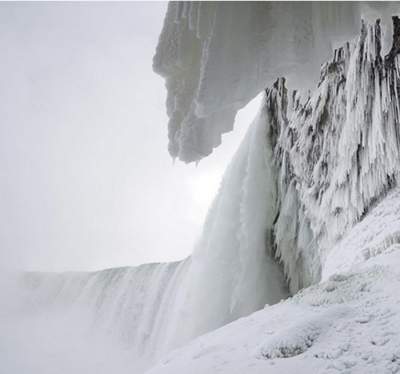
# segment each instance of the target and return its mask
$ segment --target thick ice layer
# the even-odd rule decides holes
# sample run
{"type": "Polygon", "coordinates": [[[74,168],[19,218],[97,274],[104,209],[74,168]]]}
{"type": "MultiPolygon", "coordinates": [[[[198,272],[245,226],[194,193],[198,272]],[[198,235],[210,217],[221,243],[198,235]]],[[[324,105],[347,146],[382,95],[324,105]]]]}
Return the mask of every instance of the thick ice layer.
{"type": "Polygon", "coordinates": [[[170,2],[153,64],[154,70],[165,78],[168,92],[167,111],[169,118],[169,150],[172,156],[187,162],[201,159],[211,153],[213,149],[220,144],[222,133],[232,130],[235,113],[279,76],[286,76],[293,87],[308,88],[316,81],[320,66],[332,53],[334,44],[349,40],[358,34],[361,16],[385,17],[399,10],[397,3],[317,2],[300,3],[286,2],[170,2]]]}

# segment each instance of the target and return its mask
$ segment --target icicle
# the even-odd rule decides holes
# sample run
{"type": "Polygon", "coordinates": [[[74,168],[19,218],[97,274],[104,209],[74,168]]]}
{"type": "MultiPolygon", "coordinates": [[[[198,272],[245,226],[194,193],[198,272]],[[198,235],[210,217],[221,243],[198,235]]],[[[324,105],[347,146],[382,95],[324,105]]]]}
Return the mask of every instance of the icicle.
{"type": "Polygon", "coordinates": [[[394,17],[394,30],[393,47],[382,64],[380,21],[372,26],[363,21],[360,35],[352,44],[347,43],[335,52],[333,60],[322,67],[321,80],[316,90],[289,115],[286,109],[286,88],[282,88],[285,82],[280,80],[268,91],[267,110],[273,113],[276,133],[280,133],[274,152],[278,175],[279,195],[278,199],[279,213],[275,225],[276,254],[282,261],[293,292],[305,285],[318,281],[320,272],[329,249],[357,222],[363,217],[371,206],[396,184],[399,173],[399,101],[397,90],[400,85],[398,58],[396,54],[400,52],[400,23],[398,18],[394,17]],[[310,237],[306,242],[315,243],[310,246],[298,244],[299,232],[309,226],[310,237]],[[301,227],[301,220],[308,223],[301,227]]]}

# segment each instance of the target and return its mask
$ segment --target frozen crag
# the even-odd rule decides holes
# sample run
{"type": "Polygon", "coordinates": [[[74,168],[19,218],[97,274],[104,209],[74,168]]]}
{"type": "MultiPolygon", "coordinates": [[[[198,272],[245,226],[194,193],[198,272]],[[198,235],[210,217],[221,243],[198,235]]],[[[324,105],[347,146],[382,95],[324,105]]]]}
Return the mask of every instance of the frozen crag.
{"type": "Polygon", "coordinates": [[[293,87],[310,88],[317,79],[320,65],[328,59],[335,45],[351,39],[358,34],[361,16],[375,19],[379,17],[387,19],[392,14],[398,11],[398,4],[350,2],[241,2],[170,2],[153,64],[154,70],[165,78],[168,92],[167,111],[169,118],[169,150],[172,156],[187,162],[198,160],[211,153],[213,149],[220,144],[222,134],[232,129],[235,113],[279,76],[285,76],[293,87]]]}
{"type": "Polygon", "coordinates": [[[362,24],[360,36],[353,42],[348,43],[335,51],[334,58],[323,66],[318,86],[310,96],[303,98],[295,91],[290,92],[286,89],[284,79],[279,79],[266,94],[266,108],[274,130],[274,160],[277,170],[279,215],[275,218],[274,235],[277,256],[282,260],[293,292],[318,280],[327,254],[344,233],[367,214],[369,208],[397,183],[400,158],[399,95],[400,79],[398,41],[400,37],[399,18],[394,18],[395,41],[391,50],[384,58],[381,54],[381,32],[379,20],[373,27],[362,24]]]}

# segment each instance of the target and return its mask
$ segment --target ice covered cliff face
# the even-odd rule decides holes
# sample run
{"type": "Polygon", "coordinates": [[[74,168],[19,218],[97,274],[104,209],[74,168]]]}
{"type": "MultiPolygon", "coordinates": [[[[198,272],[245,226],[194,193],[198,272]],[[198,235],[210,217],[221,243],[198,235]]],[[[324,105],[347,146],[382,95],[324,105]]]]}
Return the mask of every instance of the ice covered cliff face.
{"type": "Polygon", "coordinates": [[[383,58],[381,51],[381,30],[379,22],[372,26],[362,24],[360,36],[354,41],[335,51],[334,58],[323,66],[318,86],[309,97],[302,97],[295,92],[287,92],[284,79],[280,79],[267,91],[266,106],[274,131],[274,159],[277,169],[278,197],[279,213],[276,218],[274,229],[274,241],[277,256],[281,258],[293,292],[319,280],[319,274],[329,249],[341,238],[343,234],[366,214],[371,205],[397,183],[399,170],[400,130],[398,90],[400,86],[399,53],[400,28],[399,19],[394,17],[394,40],[392,50],[383,58]]]}
{"type": "Polygon", "coordinates": [[[220,144],[222,134],[231,130],[236,112],[278,77],[285,76],[293,87],[310,88],[317,79],[320,66],[332,54],[334,45],[351,39],[358,34],[361,16],[373,18],[386,18],[398,10],[398,4],[349,2],[170,2],[154,60],[153,69],[165,78],[168,92],[167,111],[169,118],[169,150],[172,156],[187,162],[199,160],[211,153],[213,149],[220,144]]]}

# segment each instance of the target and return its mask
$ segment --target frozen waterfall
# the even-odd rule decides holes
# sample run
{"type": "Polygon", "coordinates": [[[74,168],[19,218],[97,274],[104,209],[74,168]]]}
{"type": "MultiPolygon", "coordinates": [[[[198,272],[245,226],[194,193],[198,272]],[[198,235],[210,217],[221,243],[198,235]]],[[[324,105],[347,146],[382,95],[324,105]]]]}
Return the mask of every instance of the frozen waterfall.
{"type": "Polygon", "coordinates": [[[219,191],[208,213],[202,234],[191,257],[179,263],[145,265],[135,268],[111,269],[93,273],[29,274],[25,278],[29,303],[38,306],[61,308],[77,304],[93,314],[93,328],[110,330],[139,357],[144,357],[149,361],[199,335],[274,303],[311,284],[319,282],[327,257],[332,264],[338,261],[330,250],[355,224],[367,216],[371,208],[397,184],[400,161],[400,105],[398,93],[400,86],[400,20],[394,16],[393,49],[383,52],[381,23],[360,22],[360,35],[339,47],[322,67],[319,81],[313,90],[307,93],[288,89],[296,80],[274,79],[282,73],[310,76],[297,70],[300,63],[314,72],[322,57],[329,53],[332,40],[353,35],[362,9],[381,9],[377,6],[365,7],[352,3],[337,5],[292,5],[294,13],[287,12],[287,5],[241,4],[237,6],[196,3],[172,3],[169,8],[155,59],[155,68],[167,78],[171,154],[187,161],[201,158],[218,145],[222,132],[230,130],[236,112],[270,81],[261,108],[224,175],[219,191]],[[275,54],[277,35],[282,32],[288,44],[275,54]],[[230,35],[233,25],[238,29],[237,33],[230,35]],[[236,43],[226,43],[228,35],[236,43]],[[280,27],[273,23],[274,18],[279,19],[280,27]],[[321,38],[314,41],[317,29],[321,38]]]}
{"type": "Polygon", "coordinates": [[[262,308],[267,304],[273,304],[287,297],[288,293],[281,265],[275,261],[272,249],[272,230],[276,209],[277,194],[272,157],[271,138],[266,109],[262,107],[226,172],[217,195],[207,216],[202,235],[191,257],[179,263],[143,265],[135,268],[110,269],[91,273],[29,273],[24,278],[28,307],[41,310],[83,310],[92,317],[89,333],[99,329],[108,331],[124,345],[132,348],[132,354],[149,363],[165,352],[186,342],[195,337],[262,308]]]}

